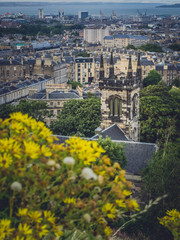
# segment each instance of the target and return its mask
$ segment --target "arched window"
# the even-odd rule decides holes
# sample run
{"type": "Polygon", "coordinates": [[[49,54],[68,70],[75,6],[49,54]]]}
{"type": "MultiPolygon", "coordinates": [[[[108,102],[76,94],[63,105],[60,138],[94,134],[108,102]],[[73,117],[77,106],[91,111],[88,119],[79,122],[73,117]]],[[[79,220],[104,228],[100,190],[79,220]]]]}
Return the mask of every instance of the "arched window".
{"type": "Polygon", "coordinates": [[[109,99],[109,100],[110,116],[113,117],[120,117],[122,114],[122,101],[120,97],[118,96],[111,96],[109,99]]]}
{"type": "Polygon", "coordinates": [[[114,116],[118,116],[118,104],[119,106],[118,102],[119,104],[119,99],[117,98],[115,98],[114,103],[114,116]]]}

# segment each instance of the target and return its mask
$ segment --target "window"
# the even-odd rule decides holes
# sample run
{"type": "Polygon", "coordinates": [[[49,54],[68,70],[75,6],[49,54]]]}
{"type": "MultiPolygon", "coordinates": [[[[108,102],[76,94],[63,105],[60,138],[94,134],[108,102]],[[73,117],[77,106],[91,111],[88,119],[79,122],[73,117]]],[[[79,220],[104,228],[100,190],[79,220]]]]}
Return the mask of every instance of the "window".
{"type": "Polygon", "coordinates": [[[57,110],[57,115],[61,114],[60,113],[60,110],[57,110]]]}
{"type": "Polygon", "coordinates": [[[60,104],[60,102],[57,102],[58,107],[60,104]]]}
{"type": "Polygon", "coordinates": [[[53,102],[50,102],[50,106],[53,106],[53,102]]]}
{"type": "Polygon", "coordinates": [[[109,100],[110,116],[111,117],[120,117],[122,114],[122,99],[118,96],[111,96],[109,100]]]}

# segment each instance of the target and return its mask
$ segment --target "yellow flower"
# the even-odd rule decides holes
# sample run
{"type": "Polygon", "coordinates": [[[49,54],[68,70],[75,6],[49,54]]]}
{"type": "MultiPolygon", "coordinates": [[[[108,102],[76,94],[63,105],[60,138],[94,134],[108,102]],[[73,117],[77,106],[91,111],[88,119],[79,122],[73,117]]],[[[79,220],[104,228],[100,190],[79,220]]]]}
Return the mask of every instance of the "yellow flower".
{"type": "Polygon", "coordinates": [[[31,141],[32,142],[28,142],[24,140],[25,151],[25,155],[26,153],[30,158],[34,159],[38,158],[40,150],[40,146],[37,144],[31,141]]]}
{"type": "Polygon", "coordinates": [[[123,189],[123,194],[126,196],[128,196],[132,194],[131,191],[129,191],[125,189],[124,191],[123,189]]]}
{"type": "Polygon", "coordinates": [[[116,208],[112,205],[114,204],[108,203],[104,205],[103,204],[102,210],[107,216],[107,217],[111,219],[115,218],[116,208]]]}
{"type": "Polygon", "coordinates": [[[56,237],[64,236],[63,235],[63,231],[62,230],[63,228],[60,224],[59,226],[55,226],[53,230],[56,237]]]}
{"type": "Polygon", "coordinates": [[[110,157],[109,159],[107,155],[106,155],[102,157],[102,160],[106,165],[111,166],[111,162],[110,157]]]}
{"type": "Polygon", "coordinates": [[[29,227],[25,222],[25,224],[21,224],[21,222],[18,227],[19,233],[23,235],[28,235],[32,234],[32,229],[30,229],[30,225],[29,227]]]}
{"type": "Polygon", "coordinates": [[[108,236],[112,235],[112,229],[110,227],[106,226],[104,230],[104,231],[107,237],[108,236]]]}
{"type": "Polygon", "coordinates": [[[0,240],[2,239],[2,240],[11,235],[14,230],[15,229],[10,228],[11,222],[11,221],[7,219],[4,219],[0,220],[0,240]]]}
{"type": "Polygon", "coordinates": [[[116,205],[117,203],[118,207],[122,208],[126,208],[126,203],[125,205],[124,200],[120,199],[122,200],[116,200],[116,205]]]}
{"type": "Polygon", "coordinates": [[[44,145],[42,145],[41,149],[41,153],[46,157],[50,157],[52,154],[49,148],[48,148],[44,145]]]}
{"type": "Polygon", "coordinates": [[[44,226],[40,226],[38,229],[38,233],[40,238],[41,238],[47,234],[48,234],[49,231],[47,229],[47,225],[42,225],[44,226]]]}
{"type": "Polygon", "coordinates": [[[53,216],[55,215],[50,212],[52,211],[46,211],[42,212],[44,213],[44,218],[48,220],[46,221],[48,221],[52,224],[54,224],[56,220],[57,219],[53,216]]]}
{"type": "Polygon", "coordinates": [[[2,153],[1,155],[0,153],[0,167],[8,168],[11,164],[12,162],[12,156],[10,154],[6,153],[2,153]]]}
{"type": "Polygon", "coordinates": [[[37,223],[41,223],[42,219],[41,216],[41,212],[37,211],[32,211],[28,213],[28,215],[31,219],[33,222],[37,223]]]}
{"type": "Polygon", "coordinates": [[[76,199],[74,198],[66,198],[64,201],[64,203],[69,204],[76,204],[76,199]]]}
{"type": "Polygon", "coordinates": [[[27,216],[28,210],[27,208],[19,208],[18,211],[17,216],[21,217],[26,216],[27,216]]]}

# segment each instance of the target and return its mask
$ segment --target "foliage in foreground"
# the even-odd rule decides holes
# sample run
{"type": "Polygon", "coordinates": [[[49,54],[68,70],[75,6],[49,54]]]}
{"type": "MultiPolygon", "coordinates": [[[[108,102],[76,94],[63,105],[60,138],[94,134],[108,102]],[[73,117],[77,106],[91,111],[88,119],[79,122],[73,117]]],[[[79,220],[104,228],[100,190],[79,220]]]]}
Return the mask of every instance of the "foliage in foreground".
{"type": "Polygon", "coordinates": [[[158,218],[160,223],[161,224],[165,227],[167,228],[171,231],[174,238],[174,240],[179,240],[180,238],[180,212],[175,209],[172,209],[170,212],[169,209],[166,213],[167,215],[162,218],[158,218]]]}
{"type": "Polygon", "coordinates": [[[100,100],[96,98],[90,98],[92,99],[78,100],[70,100],[65,103],[62,110],[59,115],[57,120],[53,121],[50,126],[50,127],[54,134],[58,134],[62,135],[71,136],[76,135],[90,137],[94,135],[94,131],[100,124],[100,100]]]}
{"type": "Polygon", "coordinates": [[[58,145],[56,138],[52,136],[52,132],[41,122],[38,122],[27,115],[20,113],[12,113],[10,118],[0,122],[0,184],[1,188],[0,199],[0,239],[11,239],[15,240],[24,239],[54,239],[63,235],[68,239],[67,232],[74,235],[77,231],[84,232],[88,235],[89,239],[108,239],[112,234],[112,230],[110,224],[123,218],[126,212],[131,212],[139,210],[138,203],[131,197],[131,183],[125,180],[125,171],[121,169],[120,165],[114,161],[113,165],[110,160],[106,155],[102,156],[104,152],[103,148],[94,141],[86,141],[79,138],[72,138],[66,141],[65,145],[58,145]]]}

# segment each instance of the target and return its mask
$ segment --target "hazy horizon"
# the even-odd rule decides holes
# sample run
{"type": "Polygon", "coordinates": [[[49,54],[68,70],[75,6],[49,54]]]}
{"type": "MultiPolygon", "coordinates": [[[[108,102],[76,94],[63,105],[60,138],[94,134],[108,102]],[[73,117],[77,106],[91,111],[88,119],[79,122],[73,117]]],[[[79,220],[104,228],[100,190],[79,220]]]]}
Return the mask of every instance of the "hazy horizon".
{"type": "Polygon", "coordinates": [[[172,4],[179,3],[180,5],[180,1],[175,0],[171,0],[171,2],[170,2],[167,0],[138,0],[140,1],[134,0],[111,0],[113,1],[107,0],[63,0],[65,1],[59,0],[52,0],[54,1],[46,0],[14,0],[16,1],[10,0],[0,0],[0,2],[49,2],[54,3],[52,2],[59,3],[70,3],[68,2],[77,3],[75,2],[82,3],[89,3],[94,2],[111,3],[149,3],[166,4],[170,5],[172,4]]]}

